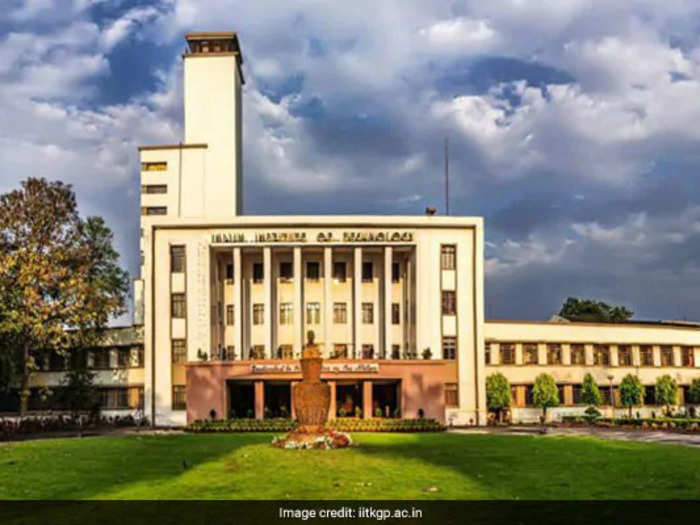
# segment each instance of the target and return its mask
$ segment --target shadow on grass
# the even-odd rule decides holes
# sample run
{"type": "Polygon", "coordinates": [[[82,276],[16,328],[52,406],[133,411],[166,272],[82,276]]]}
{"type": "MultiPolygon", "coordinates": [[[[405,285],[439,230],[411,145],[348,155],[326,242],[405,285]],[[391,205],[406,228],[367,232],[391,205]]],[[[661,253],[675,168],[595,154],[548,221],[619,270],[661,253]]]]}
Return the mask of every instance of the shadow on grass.
{"type": "MultiPolygon", "coordinates": [[[[555,437],[551,436],[428,434],[420,434],[406,439],[388,440],[359,437],[362,453],[370,457],[391,458],[395,460],[418,461],[438,467],[455,471],[465,478],[465,486],[477,486],[484,491],[475,497],[495,499],[696,499],[700,497],[700,451],[686,447],[609,440],[590,437],[555,437]]],[[[473,493],[464,493],[463,499],[475,498],[473,493]]]]}

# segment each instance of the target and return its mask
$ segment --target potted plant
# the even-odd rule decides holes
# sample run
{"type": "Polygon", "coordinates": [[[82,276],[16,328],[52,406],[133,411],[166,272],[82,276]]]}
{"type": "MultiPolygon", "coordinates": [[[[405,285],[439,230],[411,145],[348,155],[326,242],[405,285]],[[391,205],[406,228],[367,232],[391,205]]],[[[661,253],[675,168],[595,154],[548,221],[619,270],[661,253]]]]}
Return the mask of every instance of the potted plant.
{"type": "Polygon", "coordinates": [[[426,360],[431,359],[432,355],[432,353],[429,347],[427,347],[423,350],[422,355],[423,359],[426,360]]]}

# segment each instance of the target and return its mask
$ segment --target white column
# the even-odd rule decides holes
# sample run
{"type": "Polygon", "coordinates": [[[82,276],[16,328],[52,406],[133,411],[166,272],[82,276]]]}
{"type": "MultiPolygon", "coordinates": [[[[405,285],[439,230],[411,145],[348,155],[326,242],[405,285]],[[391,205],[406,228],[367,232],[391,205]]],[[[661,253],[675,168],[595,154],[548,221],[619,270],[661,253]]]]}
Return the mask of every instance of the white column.
{"type": "Polygon", "coordinates": [[[391,246],[384,247],[384,353],[386,358],[391,355],[392,339],[392,273],[393,251],[391,246]]]}
{"type": "Polygon", "coordinates": [[[400,348],[399,353],[400,358],[403,358],[405,351],[413,349],[415,342],[416,329],[413,317],[413,307],[412,309],[414,291],[413,280],[413,255],[411,252],[406,259],[406,271],[407,289],[405,305],[406,311],[406,348],[400,348]]]}
{"type": "Polygon", "coordinates": [[[332,277],[332,247],[324,247],[324,261],[323,265],[324,269],[323,310],[323,321],[324,331],[323,335],[324,353],[324,357],[328,358],[331,354],[332,350],[332,343],[330,337],[333,318],[333,305],[331,289],[332,277]]]}
{"type": "Polygon", "coordinates": [[[296,355],[301,353],[302,347],[305,340],[302,334],[304,325],[303,315],[304,315],[302,298],[303,294],[302,254],[299,246],[293,247],[293,278],[294,290],[293,313],[294,336],[293,339],[293,350],[296,355]]]}
{"type": "Polygon", "coordinates": [[[357,358],[361,356],[361,344],[360,329],[361,325],[362,283],[362,247],[354,247],[353,275],[353,287],[354,291],[353,296],[353,347],[354,357],[357,358]]]}
{"type": "Polygon", "coordinates": [[[243,299],[242,286],[242,281],[241,247],[234,247],[233,252],[234,302],[234,353],[237,359],[243,359],[244,354],[243,341],[243,311],[245,307],[243,299]]]}
{"type": "Polygon", "coordinates": [[[273,320],[272,309],[274,306],[272,299],[272,284],[273,280],[272,269],[272,255],[270,246],[265,246],[263,250],[264,304],[264,319],[265,335],[264,348],[265,358],[271,358],[273,354],[272,344],[273,340],[272,333],[273,329],[272,318],[273,320]]]}

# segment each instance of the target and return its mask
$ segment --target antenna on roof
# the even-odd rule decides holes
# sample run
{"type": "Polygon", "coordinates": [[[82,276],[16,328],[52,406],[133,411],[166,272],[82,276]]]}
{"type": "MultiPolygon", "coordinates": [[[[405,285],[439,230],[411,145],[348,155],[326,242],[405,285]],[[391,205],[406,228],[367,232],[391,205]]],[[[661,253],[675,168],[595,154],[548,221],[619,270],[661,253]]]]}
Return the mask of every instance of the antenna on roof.
{"type": "Polygon", "coordinates": [[[445,137],[444,146],[444,165],[445,187],[445,209],[446,215],[449,215],[449,164],[448,137],[445,137]]]}

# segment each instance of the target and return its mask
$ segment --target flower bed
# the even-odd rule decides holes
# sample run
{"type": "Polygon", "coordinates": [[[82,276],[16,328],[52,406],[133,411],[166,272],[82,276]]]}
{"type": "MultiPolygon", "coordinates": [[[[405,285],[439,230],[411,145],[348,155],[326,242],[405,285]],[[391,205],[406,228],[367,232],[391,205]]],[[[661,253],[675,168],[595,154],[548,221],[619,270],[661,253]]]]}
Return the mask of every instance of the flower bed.
{"type": "Polygon", "coordinates": [[[700,432],[700,418],[599,418],[593,422],[581,416],[565,416],[561,418],[564,424],[583,425],[591,425],[608,428],[622,427],[646,430],[668,430],[688,432],[700,432]]]}
{"type": "MultiPolygon", "coordinates": [[[[329,422],[325,427],[343,432],[430,432],[443,431],[447,428],[434,419],[380,419],[338,418],[329,422]]],[[[216,432],[287,432],[296,428],[296,422],[290,419],[275,418],[261,419],[238,418],[226,420],[198,420],[186,427],[186,431],[207,433],[216,432]]]]}

